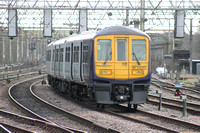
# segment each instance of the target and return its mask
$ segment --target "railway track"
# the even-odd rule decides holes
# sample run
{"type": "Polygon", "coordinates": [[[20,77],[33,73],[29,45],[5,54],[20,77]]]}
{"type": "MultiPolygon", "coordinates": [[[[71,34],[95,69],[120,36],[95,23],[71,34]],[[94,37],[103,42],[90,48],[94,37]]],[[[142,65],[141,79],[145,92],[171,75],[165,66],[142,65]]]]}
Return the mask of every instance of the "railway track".
{"type": "Polygon", "coordinates": [[[142,123],[163,131],[170,132],[199,132],[200,130],[200,125],[198,124],[193,123],[184,121],[178,119],[165,116],[141,110],[134,111],[134,109],[131,109],[127,107],[119,105],[115,106],[112,106],[112,108],[106,108],[108,109],[104,110],[112,115],[115,115],[123,118],[126,119],[137,122],[142,123]],[[125,114],[124,111],[128,110],[125,114]],[[123,115],[122,113],[123,112],[123,115]]]}
{"type": "MultiPolygon", "coordinates": [[[[179,100],[172,99],[164,97],[162,97],[162,106],[169,108],[177,109],[178,110],[182,111],[183,109],[183,101],[179,100]]],[[[189,102],[187,102],[187,109],[188,113],[199,115],[200,115],[200,104],[189,102]]],[[[159,105],[159,99],[160,97],[155,95],[149,94],[148,95],[148,102],[155,105],[159,105]]]]}
{"type": "MultiPolygon", "coordinates": [[[[43,132],[48,132],[54,130],[52,131],[64,132],[68,132],[70,133],[74,131],[69,130],[65,127],[63,125],[63,127],[56,124],[37,114],[35,113],[31,110],[22,104],[20,104],[24,102],[23,101],[30,105],[32,104],[29,104],[34,102],[26,98],[31,96],[29,95],[25,96],[27,94],[27,86],[28,84],[28,86],[33,82],[38,80],[39,79],[43,78],[43,76],[38,76],[31,79],[26,80],[15,84],[10,87],[8,92],[9,94],[10,99],[21,108],[18,108],[23,111],[27,116],[36,120],[37,120],[35,126],[32,123],[29,125],[34,126],[32,132],[38,131],[43,132]],[[41,125],[41,124],[37,122],[39,121],[44,123],[44,125],[42,129],[40,127],[39,130],[37,125],[41,125]],[[26,82],[27,85],[24,85],[26,82]],[[25,97],[23,97],[24,95],[25,97]]],[[[26,121],[24,121],[24,124],[26,124],[26,121]]],[[[18,125],[18,123],[15,124],[18,125]]]]}
{"type": "MultiPolygon", "coordinates": [[[[152,82],[158,82],[160,85],[165,86],[169,88],[174,88],[175,84],[174,83],[166,82],[166,81],[155,78],[152,78],[152,82]]],[[[194,93],[194,94],[197,93],[195,94],[200,94],[200,88],[198,87],[191,86],[187,86],[183,84],[182,87],[183,90],[194,93]]]]}
{"type": "MultiPolygon", "coordinates": [[[[199,98],[200,92],[200,91],[196,90],[195,90],[192,88],[190,88],[182,87],[181,90],[184,90],[184,95],[186,92],[187,96],[187,99],[191,101],[194,101],[198,103],[200,102],[200,96],[199,98]]],[[[152,80],[151,84],[152,84],[160,88],[161,86],[162,88],[163,89],[171,93],[172,94],[174,94],[175,89],[174,88],[174,84],[166,82],[165,80],[165,82],[161,80],[156,79],[152,80]]]]}
{"type": "Polygon", "coordinates": [[[44,67],[39,68],[37,67],[33,67],[35,68],[21,69],[12,71],[0,72],[0,81],[7,80],[16,79],[29,77],[27,76],[32,75],[34,76],[35,75],[44,73],[44,67]]]}
{"type": "Polygon", "coordinates": [[[13,113],[1,110],[0,111],[0,117],[1,115],[0,123],[4,128],[1,129],[9,132],[20,133],[29,133],[38,132],[42,132],[44,133],[57,131],[59,133],[66,132],[67,130],[63,128],[58,128],[58,126],[54,124],[44,121],[37,119],[33,119],[35,118],[28,117],[13,113]]]}
{"type": "Polygon", "coordinates": [[[19,133],[17,132],[22,133],[33,133],[33,132],[27,129],[20,128],[12,125],[11,124],[3,123],[1,121],[0,125],[1,123],[0,128],[0,132],[3,133],[19,133]]]}
{"type": "Polygon", "coordinates": [[[77,102],[77,104],[80,104],[85,107],[95,110],[99,111],[99,112],[108,114],[114,116],[118,117],[119,119],[123,119],[134,122],[141,123],[143,124],[164,132],[186,132],[188,131],[193,132],[200,131],[200,127],[198,124],[182,121],[178,119],[155,114],[148,112],[140,110],[136,111],[136,112],[132,109],[122,106],[106,106],[106,108],[105,110],[99,109],[97,109],[94,103],[88,103],[88,101],[86,102],[81,102],[83,103],[77,102]],[[184,125],[186,124],[187,126],[184,125]]]}
{"type": "Polygon", "coordinates": [[[58,106],[64,110],[67,110],[76,114],[80,116],[82,116],[91,120],[95,123],[99,123],[101,125],[105,125],[106,127],[110,127],[114,129],[119,130],[119,132],[127,132],[125,133],[134,132],[157,132],[160,131],[150,127],[140,123],[130,122],[132,121],[122,119],[121,117],[114,116],[109,114],[109,113],[104,112],[101,108],[97,108],[95,103],[93,102],[88,101],[85,99],[82,101],[81,102],[71,98],[65,96],[65,95],[57,92],[48,86],[47,85],[45,86],[39,85],[34,89],[34,93],[38,95],[37,97],[39,97],[53,104],[58,106]],[[48,92],[46,97],[43,93],[43,91],[48,92]],[[140,129],[137,128],[140,127],[144,127],[140,129]],[[56,99],[57,100],[52,100],[52,99],[56,99]],[[70,103],[70,107],[69,105],[70,103]],[[76,111],[75,109],[76,107],[76,111]]]}
{"type": "Polygon", "coordinates": [[[22,84],[23,83],[18,84],[17,86],[15,85],[9,89],[9,93],[13,100],[14,101],[24,108],[29,112],[31,112],[31,116],[33,117],[33,114],[37,119],[41,119],[44,121],[55,124],[56,125],[60,128],[65,128],[63,129],[68,130],[74,132],[78,132],[80,133],[88,131],[91,132],[115,132],[113,133],[118,132],[117,130],[105,127],[101,125],[99,125],[82,117],[77,116],[71,113],[58,108],[55,106],[46,102],[42,101],[39,99],[33,96],[27,87],[27,86],[31,86],[30,89],[34,88],[33,87],[33,82],[37,81],[35,80],[30,80],[32,81],[27,81],[22,84]],[[82,128],[81,129],[81,130],[78,129],[82,128]]]}

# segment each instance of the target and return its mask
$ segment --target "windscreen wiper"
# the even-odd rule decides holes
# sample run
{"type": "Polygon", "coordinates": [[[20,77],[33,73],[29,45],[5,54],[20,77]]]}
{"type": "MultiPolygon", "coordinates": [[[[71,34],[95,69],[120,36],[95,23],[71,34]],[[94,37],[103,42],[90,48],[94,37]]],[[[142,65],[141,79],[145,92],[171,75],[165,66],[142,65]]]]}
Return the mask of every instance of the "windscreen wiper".
{"type": "Polygon", "coordinates": [[[107,56],[105,62],[102,64],[105,65],[109,58],[111,54],[111,51],[107,56]]]}
{"type": "Polygon", "coordinates": [[[132,54],[135,58],[138,64],[139,66],[140,64],[140,63],[135,53],[133,52],[132,54]]]}

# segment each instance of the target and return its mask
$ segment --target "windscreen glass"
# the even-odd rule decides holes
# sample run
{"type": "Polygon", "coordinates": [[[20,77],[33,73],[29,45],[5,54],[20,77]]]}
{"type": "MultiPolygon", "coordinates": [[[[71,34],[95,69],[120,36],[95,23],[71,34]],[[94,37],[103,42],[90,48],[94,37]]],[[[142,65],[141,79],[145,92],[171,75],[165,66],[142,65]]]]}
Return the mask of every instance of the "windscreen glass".
{"type": "Polygon", "coordinates": [[[146,59],[146,40],[132,40],[132,60],[134,61],[138,59],[140,61],[145,61],[146,59]],[[135,57],[134,55],[135,53],[135,57]]]}
{"type": "Polygon", "coordinates": [[[117,40],[117,61],[126,61],[127,59],[127,41],[125,40],[117,40]]]}
{"type": "Polygon", "coordinates": [[[112,56],[110,55],[112,54],[111,51],[111,40],[98,40],[97,43],[97,59],[100,61],[110,61],[112,56]]]}

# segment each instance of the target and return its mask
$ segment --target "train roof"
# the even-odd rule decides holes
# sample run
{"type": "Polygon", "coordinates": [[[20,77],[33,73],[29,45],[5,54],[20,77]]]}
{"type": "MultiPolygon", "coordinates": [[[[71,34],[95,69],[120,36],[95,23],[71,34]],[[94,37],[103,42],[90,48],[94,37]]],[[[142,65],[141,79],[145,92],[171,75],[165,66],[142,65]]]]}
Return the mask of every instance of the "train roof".
{"type": "Polygon", "coordinates": [[[145,33],[140,30],[135,28],[131,28],[127,26],[110,26],[112,27],[108,27],[98,30],[99,31],[95,30],[82,32],[79,34],[75,34],[61,39],[53,42],[54,43],[52,43],[47,46],[53,45],[57,45],[65,43],[66,41],[69,42],[83,40],[93,39],[98,36],[105,35],[139,35],[148,37],[150,40],[150,37],[145,33]]]}
{"type": "Polygon", "coordinates": [[[66,38],[62,38],[58,40],[57,40],[52,44],[54,45],[63,44],[65,41],[69,39],[69,37],[64,37],[66,38]]]}
{"type": "Polygon", "coordinates": [[[82,32],[79,34],[77,34],[70,36],[68,40],[66,41],[70,41],[68,42],[73,41],[84,40],[93,39],[96,34],[97,31],[96,30],[92,30],[90,31],[86,31],[82,32]]]}
{"type": "Polygon", "coordinates": [[[101,30],[100,30],[97,32],[95,38],[96,36],[105,35],[113,35],[111,34],[118,35],[139,35],[148,37],[150,40],[150,38],[146,33],[141,31],[141,30],[134,28],[133,28],[126,26],[110,26],[112,27],[107,27],[101,30]]]}

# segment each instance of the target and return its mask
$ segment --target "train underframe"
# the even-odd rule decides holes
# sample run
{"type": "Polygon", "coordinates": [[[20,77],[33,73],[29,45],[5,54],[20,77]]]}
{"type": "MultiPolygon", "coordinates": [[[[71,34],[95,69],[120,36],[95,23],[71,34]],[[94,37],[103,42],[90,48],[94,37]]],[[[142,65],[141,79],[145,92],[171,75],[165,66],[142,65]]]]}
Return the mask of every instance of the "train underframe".
{"type": "Polygon", "coordinates": [[[146,102],[147,94],[149,86],[148,84],[136,84],[138,85],[132,84],[96,84],[90,85],[81,83],[77,83],[73,81],[68,81],[64,80],[48,75],[48,81],[50,86],[51,86],[57,91],[64,93],[70,97],[77,100],[81,101],[84,97],[92,101],[95,101],[98,107],[104,108],[104,105],[109,104],[127,104],[130,109],[133,105],[133,108],[137,110],[138,104],[142,104],[146,102]]]}

